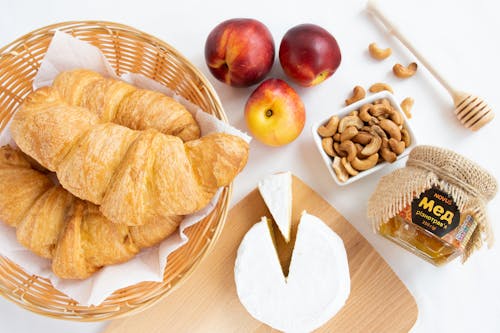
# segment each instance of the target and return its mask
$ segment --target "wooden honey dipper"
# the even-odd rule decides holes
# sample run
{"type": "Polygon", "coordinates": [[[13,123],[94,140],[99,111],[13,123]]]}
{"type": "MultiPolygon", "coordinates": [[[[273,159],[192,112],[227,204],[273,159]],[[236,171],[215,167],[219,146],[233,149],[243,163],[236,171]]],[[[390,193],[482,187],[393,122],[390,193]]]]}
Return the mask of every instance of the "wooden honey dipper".
{"type": "Polygon", "coordinates": [[[455,105],[455,113],[457,117],[464,126],[474,131],[478,130],[494,118],[494,111],[480,98],[471,94],[459,91],[453,88],[451,84],[440,74],[412,44],[408,39],[401,34],[395,26],[379,9],[375,0],[368,0],[367,5],[367,11],[380,20],[389,32],[397,38],[402,44],[406,46],[409,50],[428,70],[441,84],[449,93],[452,97],[455,105]]]}

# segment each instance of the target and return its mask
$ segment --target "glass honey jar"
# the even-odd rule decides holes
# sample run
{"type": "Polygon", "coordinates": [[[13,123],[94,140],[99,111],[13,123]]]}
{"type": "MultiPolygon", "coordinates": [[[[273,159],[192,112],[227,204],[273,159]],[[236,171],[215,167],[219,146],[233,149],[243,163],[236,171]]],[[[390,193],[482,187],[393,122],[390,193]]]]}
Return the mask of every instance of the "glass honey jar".
{"type": "Polygon", "coordinates": [[[460,256],[464,262],[473,251],[482,245],[483,238],[490,246],[494,240],[486,210],[486,204],[496,195],[497,185],[495,178],[484,169],[468,159],[450,150],[431,146],[418,146],[411,151],[406,167],[394,171],[381,179],[368,204],[368,215],[376,232],[437,266],[444,264],[460,256]]]}

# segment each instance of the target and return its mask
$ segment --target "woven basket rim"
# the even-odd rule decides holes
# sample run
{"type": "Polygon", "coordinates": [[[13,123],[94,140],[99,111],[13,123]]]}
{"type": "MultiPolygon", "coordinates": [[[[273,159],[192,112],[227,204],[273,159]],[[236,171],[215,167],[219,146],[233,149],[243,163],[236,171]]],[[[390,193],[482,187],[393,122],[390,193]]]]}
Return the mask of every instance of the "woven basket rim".
{"type": "Polygon", "coordinates": [[[59,27],[69,25],[102,25],[100,26],[112,25],[114,29],[119,28],[128,31],[135,32],[147,38],[156,42],[161,46],[165,46],[178,58],[194,72],[205,86],[212,92],[212,96],[220,107],[223,112],[221,112],[221,119],[228,124],[228,119],[221,102],[220,99],[213,86],[205,76],[205,75],[174,47],[170,44],[161,39],[143,31],[138,29],[118,22],[102,20],[72,20],[68,21],[64,21],[39,28],[25,34],[4,46],[0,48],[0,56],[4,55],[7,50],[29,38],[31,36],[43,31],[53,35],[55,31],[59,27]]]}
{"type": "MultiPolygon", "coordinates": [[[[69,313],[62,314],[55,311],[50,311],[23,298],[25,294],[17,295],[0,281],[0,295],[22,307],[36,313],[52,318],[77,321],[100,321],[124,317],[145,310],[164,298],[184,283],[187,278],[193,273],[205,257],[210,253],[221,233],[227,217],[233,183],[225,187],[216,207],[210,216],[216,214],[218,220],[208,243],[198,252],[193,260],[176,283],[172,285],[168,285],[167,289],[158,296],[154,296],[138,306],[114,313],[108,313],[98,310],[100,306],[80,306],[90,311],[95,310],[95,314],[79,314],[73,310],[69,310],[69,313]],[[71,317],[71,313],[76,314],[71,317]]],[[[92,20],[71,20],[48,25],[29,32],[0,48],[0,59],[11,52],[11,50],[38,34],[53,35],[56,30],[76,26],[91,28],[93,26],[108,29],[112,31],[122,31],[134,33],[166,52],[170,53],[192,72],[200,82],[202,87],[206,89],[218,112],[217,117],[224,122],[229,123],[218,95],[212,85],[201,71],[196,67],[176,49],[166,42],[154,36],[127,25],[110,21],[92,20]]],[[[108,299],[124,290],[137,286],[135,285],[116,290],[108,299]]],[[[9,259],[2,256],[2,260],[12,265],[21,267],[9,259]]],[[[32,276],[32,278],[48,281],[45,277],[32,276]]],[[[165,285],[160,287],[165,290],[165,285]]]]}

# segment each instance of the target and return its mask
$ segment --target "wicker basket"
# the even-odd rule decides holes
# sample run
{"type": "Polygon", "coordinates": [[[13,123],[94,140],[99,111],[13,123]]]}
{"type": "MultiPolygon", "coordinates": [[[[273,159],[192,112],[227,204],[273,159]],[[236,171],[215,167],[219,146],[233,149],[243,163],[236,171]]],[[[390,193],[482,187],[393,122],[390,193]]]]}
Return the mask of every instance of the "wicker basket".
{"type": "MultiPolygon", "coordinates": [[[[140,73],[168,87],[223,121],[228,122],[222,107],[213,88],[203,75],[186,59],[180,53],[164,42],[152,36],[127,26],[109,22],[83,21],[56,24],[34,31],[0,49],[0,132],[4,128],[18,106],[32,89],[32,82],[50,43],[55,30],[63,31],[99,47],[119,75],[124,72],[133,72],[140,73]]],[[[231,190],[231,186],[227,186],[223,191],[215,209],[208,217],[185,231],[191,240],[184,246],[170,255],[162,283],[146,282],[118,290],[98,306],[82,306],[54,288],[48,280],[37,276],[27,274],[23,269],[8,259],[0,256],[0,294],[27,309],[39,314],[62,319],[81,321],[100,321],[131,314],[145,309],[167,295],[191,274],[197,265],[207,253],[221,232],[226,218],[231,190]]]]}

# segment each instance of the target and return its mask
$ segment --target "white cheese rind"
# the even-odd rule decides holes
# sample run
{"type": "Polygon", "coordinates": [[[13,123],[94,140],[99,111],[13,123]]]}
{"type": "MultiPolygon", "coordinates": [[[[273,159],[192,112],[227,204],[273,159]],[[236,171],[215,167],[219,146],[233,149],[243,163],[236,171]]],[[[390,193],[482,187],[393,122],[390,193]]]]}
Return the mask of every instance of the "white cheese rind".
{"type": "Polygon", "coordinates": [[[276,329],[287,332],[309,332],[321,326],[337,313],[343,306],[349,295],[350,289],[350,280],[346,252],[341,238],[318,218],[308,214],[303,214],[297,232],[297,237],[287,280],[283,276],[270,233],[265,219],[254,225],[245,236],[239,248],[235,265],[235,279],[238,296],[242,304],[253,317],[276,329]]]}
{"type": "Polygon", "coordinates": [[[267,177],[260,181],[258,187],[262,197],[281,233],[287,242],[290,242],[292,203],[292,177],[290,172],[286,172],[282,173],[278,173],[267,177]]]}

